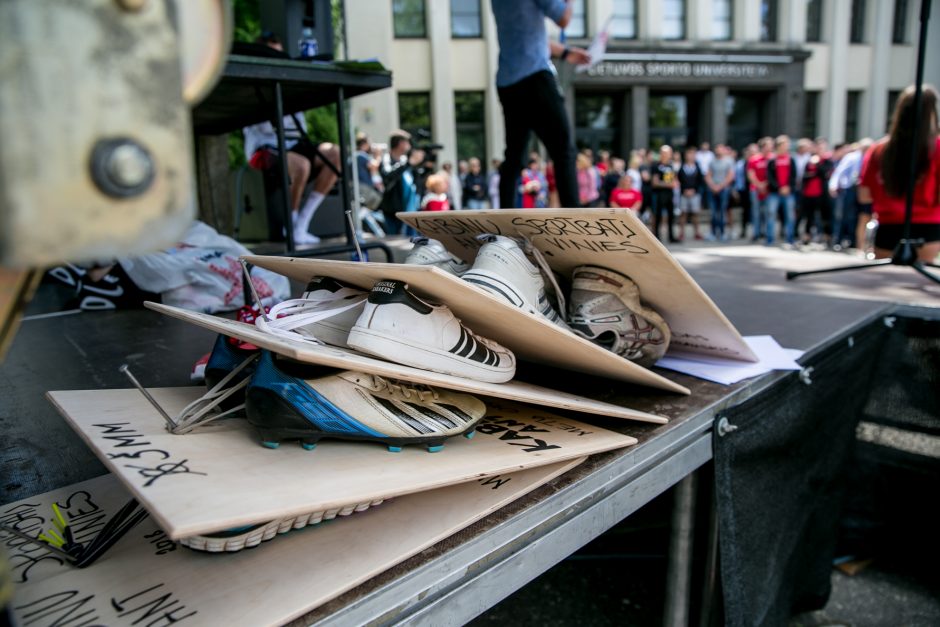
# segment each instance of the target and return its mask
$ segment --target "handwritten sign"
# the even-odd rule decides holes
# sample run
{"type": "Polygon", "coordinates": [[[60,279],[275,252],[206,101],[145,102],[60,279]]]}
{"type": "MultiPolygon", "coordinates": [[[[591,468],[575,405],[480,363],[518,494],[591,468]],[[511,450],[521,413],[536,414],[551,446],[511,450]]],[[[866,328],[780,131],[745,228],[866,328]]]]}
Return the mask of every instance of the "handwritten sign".
{"type": "MultiPolygon", "coordinates": [[[[452,534],[579,464],[581,458],[517,472],[497,475],[454,486],[411,495],[327,525],[318,525],[279,536],[256,549],[233,554],[199,554],[169,542],[151,518],[142,522],[90,568],[79,570],[60,564],[40,562],[43,551],[13,541],[11,534],[0,533],[14,568],[15,590],[11,607],[16,624],[33,627],[97,625],[180,626],[214,624],[236,627],[282,624],[300,616],[452,534]]],[[[51,524],[44,518],[54,502],[67,503],[91,514],[112,514],[131,496],[113,474],[0,507],[0,520],[20,520],[25,526],[51,524]]]]}
{"type": "Polygon", "coordinates": [[[756,362],[756,357],[732,324],[635,214],[625,209],[545,209],[541,210],[493,210],[436,212],[432,215],[420,212],[401,213],[399,217],[424,235],[440,240],[449,251],[467,261],[473,261],[481,244],[476,236],[488,233],[526,239],[545,256],[553,271],[568,279],[577,267],[587,265],[603,267],[630,277],[640,288],[641,298],[665,318],[672,333],[670,348],[686,353],[691,352],[756,362]]]}
{"type": "MultiPolygon", "coordinates": [[[[489,400],[486,421],[512,415],[516,432],[527,427],[539,430],[537,438],[511,440],[485,437],[449,439],[441,453],[430,454],[421,447],[407,447],[400,453],[389,453],[383,445],[323,440],[314,452],[286,442],[277,450],[263,448],[255,430],[243,418],[219,421],[182,436],[168,433],[163,420],[136,389],[50,392],[52,401],[93,450],[125,484],[173,539],[374,501],[580,457],[637,443],[634,438],[555,416],[587,434],[581,435],[543,420],[552,414],[520,405],[489,400]],[[162,451],[146,463],[122,457],[130,451],[162,451]],[[141,472],[163,464],[185,465],[189,472],[141,472]]],[[[158,389],[150,391],[171,415],[197,397],[202,390],[190,387],[158,389]]]]}

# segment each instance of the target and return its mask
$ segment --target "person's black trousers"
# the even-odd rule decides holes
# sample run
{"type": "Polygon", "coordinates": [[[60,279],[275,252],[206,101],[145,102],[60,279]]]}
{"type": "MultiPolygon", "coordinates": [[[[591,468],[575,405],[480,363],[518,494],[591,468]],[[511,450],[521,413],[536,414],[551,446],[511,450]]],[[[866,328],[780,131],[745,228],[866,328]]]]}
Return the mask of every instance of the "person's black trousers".
{"type": "Polygon", "coordinates": [[[531,130],[535,133],[545,146],[554,165],[556,184],[562,208],[579,207],[573,138],[563,99],[554,75],[547,70],[538,72],[510,86],[498,88],[498,94],[504,113],[506,144],[504,160],[500,168],[500,207],[511,208],[515,207],[516,185],[521,171],[527,164],[526,152],[531,130]]]}

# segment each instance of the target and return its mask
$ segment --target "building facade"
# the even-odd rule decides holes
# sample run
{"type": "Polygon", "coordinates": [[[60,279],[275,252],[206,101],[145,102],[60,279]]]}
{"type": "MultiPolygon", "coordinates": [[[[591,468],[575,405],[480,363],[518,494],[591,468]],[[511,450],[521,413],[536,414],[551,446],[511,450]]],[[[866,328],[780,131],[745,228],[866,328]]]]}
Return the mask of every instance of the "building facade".
{"type": "MultiPolygon", "coordinates": [[[[737,148],[763,135],[826,136],[833,143],[883,135],[898,92],[915,80],[919,0],[575,0],[573,18],[563,34],[568,44],[587,47],[596,33],[607,28],[610,36],[605,57],[590,70],[579,72],[562,63],[558,76],[580,145],[625,154],[633,147],[727,141],[737,148]]],[[[354,99],[351,104],[352,125],[381,142],[392,128],[402,127],[412,131],[422,129],[433,142],[443,144],[442,160],[472,157],[500,158],[504,147],[501,111],[494,83],[499,51],[489,0],[346,0],[346,30],[351,58],[377,58],[393,71],[393,89],[354,99]]],[[[928,54],[927,80],[940,72],[940,56],[928,54]]],[[[934,22],[940,21],[940,0],[933,0],[934,22]]],[[[550,28],[550,37],[560,38],[558,29],[550,28]]]]}

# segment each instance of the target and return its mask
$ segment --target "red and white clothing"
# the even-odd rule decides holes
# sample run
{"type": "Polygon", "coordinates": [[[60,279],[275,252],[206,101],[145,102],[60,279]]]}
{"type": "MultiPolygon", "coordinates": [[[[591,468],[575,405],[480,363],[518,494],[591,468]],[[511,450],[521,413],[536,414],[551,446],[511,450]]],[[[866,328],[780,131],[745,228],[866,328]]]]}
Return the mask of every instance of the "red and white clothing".
{"type": "Polygon", "coordinates": [[[625,189],[617,186],[611,193],[610,198],[611,206],[631,209],[635,210],[642,199],[642,193],[632,188],[625,189]]]}
{"type": "MultiPolygon", "coordinates": [[[[750,157],[746,164],[746,172],[753,172],[756,180],[762,183],[766,183],[768,179],[768,158],[761,154],[750,157]]],[[[749,190],[758,192],[758,199],[763,200],[767,198],[768,192],[766,186],[762,189],[750,183],[749,190]]]]}
{"type": "Polygon", "coordinates": [[[436,194],[428,191],[422,199],[421,206],[421,211],[446,211],[450,209],[450,205],[446,194],[444,193],[436,194]]]}
{"type": "MultiPolygon", "coordinates": [[[[867,151],[862,164],[859,185],[866,187],[870,190],[872,197],[872,208],[881,223],[888,224],[900,224],[904,223],[906,197],[889,196],[885,190],[881,169],[883,154],[887,144],[887,137],[878,142],[867,151]]],[[[912,220],[913,224],[940,224],[940,136],[936,140],[926,169],[917,180],[914,191],[912,220]]]]}

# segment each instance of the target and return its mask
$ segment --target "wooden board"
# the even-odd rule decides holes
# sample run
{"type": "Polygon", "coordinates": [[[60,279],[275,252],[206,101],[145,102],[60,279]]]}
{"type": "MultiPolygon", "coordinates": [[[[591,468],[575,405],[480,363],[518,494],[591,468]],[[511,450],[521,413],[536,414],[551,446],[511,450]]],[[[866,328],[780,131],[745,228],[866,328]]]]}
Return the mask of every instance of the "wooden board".
{"type": "MultiPolygon", "coordinates": [[[[438,488],[479,478],[539,466],[636,444],[637,439],[514,403],[491,401],[474,439],[451,438],[440,453],[428,453],[424,448],[411,446],[392,454],[381,444],[322,441],[314,452],[288,442],[275,451],[262,447],[255,429],[242,419],[218,421],[185,435],[170,435],[160,415],[136,389],[49,392],[51,401],[102,461],[116,474],[173,539],[438,488]]],[[[172,416],[202,392],[197,388],[164,388],[151,391],[172,416]]]]}
{"type": "Polygon", "coordinates": [[[399,213],[398,217],[424,235],[441,241],[449,251],[468,262],[472,262],[480,245],[475,236],[486,233],[525,237],[543,253],[553,270],[570,279],[573,270],[580,265],[597,265],[625,274],[638,284],[643,299],[664,317],[672,332],[671,349],[756,362],[757,357],[723,313],[641,221],[628,209],[595,209],[494,210],[399,213]]]}
{"type": "MultiPolygon", "coordinates": [[[[232,554],[199,554],[172,543],[151,518],[141,523],[90,568],[73,570],[33,545],[25,545],[0,530],[0,542],[7,548],[16,585],[12,607],[15,623],[38,626],[92,624],[123,625],[211,625],[246,626],[279,625],[302,615],[453,534],[577,465],[583,459],[577,459],[403,497],[358,514],[277,536],[259,549],[232,554]]],[[[51,504],[56,501],[71,515],[84,511],[77,519],[93,535],[96,524],[91,522],[118,509],[130,496],[112,474],[2,507],[0,519],[34,535],[42,528],[51,526],[51,504]]]]}
{"type": "Polygon", "coordinates": [[[477,287],[435,267],[384,263],[370,263],[298,258],[248,256],[249,262],[305,283],[317,275],[327,276],[369,290],[377,280],[395,279],[407,282],[416,294],[446,304],[460,320],[476,332],[509,348],[520,359],[685,394],[689,393],[688,389],[650,370],[623,358],[540,317],[508,304],[477,287]]]}
{"type": "Polygon", "coordinates": [[[147,302],[149,308],[222,334],[234,337],[299,361],[346,369],[356,370],[393,378],[476,394],[594,414],[660,424],[667,423],[667,418],[518,381],[496,384],[437,373],[390,362],[345,349],[298,340],[291,340],[266,333],[252,325],[178,308],[147,302]]]}

